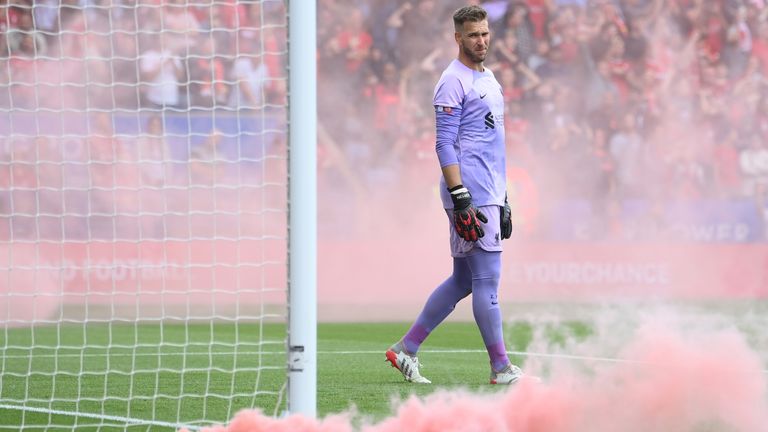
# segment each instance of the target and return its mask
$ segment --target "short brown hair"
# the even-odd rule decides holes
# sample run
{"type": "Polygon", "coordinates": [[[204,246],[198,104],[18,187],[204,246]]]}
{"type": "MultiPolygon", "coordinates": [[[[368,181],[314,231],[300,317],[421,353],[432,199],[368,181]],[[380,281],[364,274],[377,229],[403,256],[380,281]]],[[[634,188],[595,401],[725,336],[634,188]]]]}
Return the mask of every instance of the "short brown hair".
{"type": "Polygon", "coordinates": [[[480,22],[487,19],[487,11],[481,7],[476,5],[462,7],[455,11],[453,15],[454,26],[456,31],[461,31],[465,22],[480,22]]]}

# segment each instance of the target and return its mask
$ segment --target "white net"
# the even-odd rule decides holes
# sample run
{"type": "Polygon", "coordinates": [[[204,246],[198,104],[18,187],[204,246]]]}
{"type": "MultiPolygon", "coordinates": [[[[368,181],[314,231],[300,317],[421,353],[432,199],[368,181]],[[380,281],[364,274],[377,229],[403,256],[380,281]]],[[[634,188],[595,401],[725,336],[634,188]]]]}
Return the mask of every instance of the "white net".
{"type": "Polygon", "coordinates": [[[0,428],[150,430],[226,422],[239,409],[257,407],[271,414],[283,410],[285,377],[286,263],[286,9],[282,1],[201,0],[11,1],[0,3],[0,257],[0,428]]]}

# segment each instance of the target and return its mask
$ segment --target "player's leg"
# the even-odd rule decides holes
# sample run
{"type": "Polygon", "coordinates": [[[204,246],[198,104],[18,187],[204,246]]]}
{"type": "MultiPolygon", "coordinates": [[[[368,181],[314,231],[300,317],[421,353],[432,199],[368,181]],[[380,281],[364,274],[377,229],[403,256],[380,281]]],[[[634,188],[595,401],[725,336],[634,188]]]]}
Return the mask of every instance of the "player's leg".
{"type": "Polygon", "coordinates": [[[408,381],[421,382],[414,378],[414,374],[420,377],[416,355],[420,346],[431,332],[453,311],[457,303],[471,292],[472,283],[470,270],[465,258],[454,258],[454,266],[452,275],[448,278],[432,292],[418,318],[401,340],[394,344],[386,353],[387,359],[392,365],[400,370],[408,381]]]}
{"type": "Polygon", "coordinates": [[[479,329],[488,352],[493,367],[497,370],[503,369],[509,362],[506,351],[503,333],[501,312],[498,303],[498,290],[501,268],[501,252],[488,252],[478,248],[466,258],[472,273],[472,305],[474,317],[479,329]]]}
{"type": "Polygon", "coordinates": [[[472,283],[470,270],[465,258],[454,258],[453,274],[435,289],[428,299],[422,311],[413,325],[401,340],[403,346],[408,353],[415,354],[428,335],[455,309],[456,304],[471,293],[472,283]]]}
{"type": "Polygon", "coordinates": [[[501,269],[501,252],[497,251],[490,252],[478,248],[467,256],[467,262],[472,273],[472,301],[474,317],[489,355],[491,366],[491,384],[502,383],[509,384],[518,380],[522,373],[518,367],[512,364],[507,356],[503,333],[503,322],[498,300],[498,291],[501,269]]]}

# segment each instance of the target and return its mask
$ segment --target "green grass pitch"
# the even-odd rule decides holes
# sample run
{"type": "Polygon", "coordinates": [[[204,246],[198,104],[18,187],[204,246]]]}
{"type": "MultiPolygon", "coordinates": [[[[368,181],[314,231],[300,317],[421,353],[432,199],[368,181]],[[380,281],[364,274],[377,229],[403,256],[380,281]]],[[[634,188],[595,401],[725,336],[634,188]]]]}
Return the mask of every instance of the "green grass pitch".
{"type": "MultiPolygon", "coordinates": [[[[284,409],[286,400],[278,401],[278,394],[285,382],[285,326],[276,324],[235,323],[179,324],[166,322],[161,324],[84,324],[4,330],[0,334],[0,430],[51,431],[170,431],[175,429],[162,424],[188,424],[194,426],[224,423],[243,408],[259,408],[269,415],[280,414],[284,409]],[[133,424],[127,421],[150,420],[149,424],[133,424]],[[27,400],[26,409],[18,408],[19,401],[27,400]]],[[[404,382],[400,374],[385,362],[384,350],[407,330],[407,324],[387,323],[320,324],[318,330],[318,415],[322,417],[355,407],[359,416],[376,420],[392,413],[391,401],[414,394],[423,396],[438,389],[458,388],[481,392],[495,390],[488,383],[488,362],[479,333],[474,323],[446,322],[433,333],[420,354],[424,374],[436,384],[419,386],[404,382]]],[[[531,339],[532,330],[525,322],[507,326],[508,350],[524,351],[531,339]]],[[[562,330],[574,335],[589,333],[589,327],[571,322],[552,332],[554,340],[562,330]]],[[[526,359],[517,357],[512,360],[522,365],[526,359]]]]}

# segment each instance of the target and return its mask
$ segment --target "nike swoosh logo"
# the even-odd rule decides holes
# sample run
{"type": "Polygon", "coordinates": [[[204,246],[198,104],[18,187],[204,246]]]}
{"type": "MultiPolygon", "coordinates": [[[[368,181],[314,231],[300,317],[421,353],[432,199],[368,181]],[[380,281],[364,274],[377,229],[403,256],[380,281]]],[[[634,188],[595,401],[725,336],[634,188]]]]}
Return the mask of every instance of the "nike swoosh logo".
{"type": "Polygon", "coordinates": [[[480,95],[480,98],[483,99],[487,94],[488,93],[480,95]]]}

